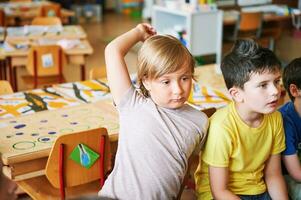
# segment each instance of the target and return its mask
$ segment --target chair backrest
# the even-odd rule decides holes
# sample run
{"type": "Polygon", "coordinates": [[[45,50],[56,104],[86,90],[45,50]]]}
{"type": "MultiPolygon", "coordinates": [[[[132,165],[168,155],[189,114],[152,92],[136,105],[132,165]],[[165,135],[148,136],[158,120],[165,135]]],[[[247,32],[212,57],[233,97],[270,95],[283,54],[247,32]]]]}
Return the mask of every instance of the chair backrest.
{"type": "Polygon", "coordinates": [[[209,118],[215,113],[217,109],[214,107],[210,107],[212,108],[209,108],[201,110],[201,111],[205,113],[208,118],[209,118]]]}
{"type": "Polygon", "coordinates": [[[30,75],[34,76],[34,88],[36,88],[37,84],[38,77],[55,76],[59,77],[58,78],[58,83],[62,83],[63,81],[63,70],[62,72],[63,64],[63,52],[60,46],[56,45],[47,45],[43,46],[32,46],[29,52],[28,61],[26,67],[30,75]]]}
{"type": "Polygon", "coordinates": [[[235,40],[239,38],[240,37],[250,37],[259,38],[261,33],[263,20],[263,14],[260,12],[240,12],[239,19],[236,24],[234,34],[234,38],[235,40]]]}
{"type": "Polygon", "coordinates": [[[13,90],[9,82],[5,80],[0,80],[0,95],[9,94],[13,93],[13,90]]]}
{"type": "Polygon", "coordinates": [[[94,67],[90,70],[89,75],[89,79],[98,79],[106,77],[106,68],[104,67],[94,67]]]}
{"type": "Polygon", "coordinates": [[[61,19],[57,17],[36,17],[32,20],[31,24],[34,25],[62,25],[61,19]]]}
{"type": "Polygon", "coordinates": [[[52,185],[56,188],[64,189],[64,188],[82,185],[100,179],[100,189],[102,186],[106,175],[110,168],[110,145],[107,130],[104,128],[98,128],[96,129],[88,130],[59,136],[56,140],[53,146],[48,159],[45,170],[47,178],[52,185]],[[90,168],[85,167],[73,160],[73,159],[86,164],[91,164],[90,168]],[[95,153],[99,155],[98,159],[95,157],[95,153]],[[94,152],[92,154],[90,150],[94,152]]]}
{"type": "Polygon", "coordinates": [[[59,17],[60,19],[61,15],[61,5],[56,3],[53,3],[49,4],[41,6],[40,16],[47,17],[59,17]]]}

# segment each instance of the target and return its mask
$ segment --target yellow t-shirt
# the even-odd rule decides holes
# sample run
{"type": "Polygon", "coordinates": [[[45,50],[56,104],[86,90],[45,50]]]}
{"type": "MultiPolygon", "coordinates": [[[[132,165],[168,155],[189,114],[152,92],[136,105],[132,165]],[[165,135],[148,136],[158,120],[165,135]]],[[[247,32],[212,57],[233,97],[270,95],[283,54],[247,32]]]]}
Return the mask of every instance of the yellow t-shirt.
{"type": "Polygon", "coordinates": [[[260,194],[266,191],[266,186],[263,179],[265,163],[271,154],[278,154],[285,149],[285,140],[281,114],[277,111],[273,113],[264,115],[263,121],[259,127],[255,128],[250,127],[241,120],[235,108],[235,104],[232,102],[226,107],[219,110],[211,117],[208,138],[202,154],[202,163],[199,165],[195,175],[198,197],[203,200],[206,199],[212,199],[209,183],[208,170],[208,165],[219,167],[229,167],[229,182],[228,187],[234,194],[251,195],[260,194]]]}

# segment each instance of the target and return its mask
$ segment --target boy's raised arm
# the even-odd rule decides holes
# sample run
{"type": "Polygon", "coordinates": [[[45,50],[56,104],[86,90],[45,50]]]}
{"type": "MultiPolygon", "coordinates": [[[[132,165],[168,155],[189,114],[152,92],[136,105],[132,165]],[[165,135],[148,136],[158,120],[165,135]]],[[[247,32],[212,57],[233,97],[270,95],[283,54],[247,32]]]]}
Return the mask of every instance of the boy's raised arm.
{"type": "Polygon", "coordinates": [[[279,154],[274,154],[276,155],[271,155],[266,164],[264,172],[264,176],[269,194],[273,200],[278,200],[276,199],[282,200],[286,200],[288,199],[288,195],[286,187],[283,176],[282,177],[281,166],[281,161],[280,163],[281,158],[279,154]]]}
{"type": "Polygon", "coordinates": [[[111,92],[113,96],[114,102],[118,105],[122,97],[125,93],[131,86],[131,82],[126,64],[124,58],[128,52],[137,42],[145,40],[156,33],[154,29],[148,24],[143,23],[138,25],[134,28],[118,37],[108,44],[105,50],[105,56],[107,75],[111,92]]]}
{"type": "Polygon", "coordinates": [[[229,176],[228,168],[222,167],[215,167],[209,166],[209,169],[210,185],[213,197],[217,200],[221,199],[234,200],[240,200],[240,198],[229,190],[227,187],[229,176]]]}

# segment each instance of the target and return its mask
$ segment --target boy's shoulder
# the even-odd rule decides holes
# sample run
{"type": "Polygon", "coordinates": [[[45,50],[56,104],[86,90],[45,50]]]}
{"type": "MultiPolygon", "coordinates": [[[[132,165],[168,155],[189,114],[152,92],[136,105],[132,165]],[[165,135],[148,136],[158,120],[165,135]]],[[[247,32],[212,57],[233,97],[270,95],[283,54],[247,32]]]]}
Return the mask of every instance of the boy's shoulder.
{"type": "Polygon", "coordinates": [[[184,112],[182,113],[186,113],[184,114],[188,116],[186,117],[190,117],[197,118],[199,122],[200,119],[205,120],[206,120],[207,122],[208,118],[205,113],[202,112],[202,111],[195,108],[187,104],[186,103],[183,107],[182,111],[184,112]]]}
{"type": "MultiPolygon", "coordinates": [[[[234,102],[232,102],[225,107],[224,107],[216,111],[214,115],[210,118],[210,123],[211,125],[214,124],[219,127],[227,127],[231,129],[232,126],[237,127],[235,126],[241,122],[241,120],[236,110],[234,102]]],[[[268,123],[276,123],[281,122],[282,124],[282,119],[281,114],[278,110],[274,112],[267,114],[265,114],[265,118],[266,118],[268,123]]]]}
{"type": "Polygon", "coordinates": [[[283,116],[284,116],[293,111],[294,111],[294,106],[293,102],[290,101],[280,107],[279,110],[283,116]]]}
{"type": "Polygon", "coordinates": [[[224,107],[220,108],[211,116],[210,121],[212,122],[214,122],[212,121],[221,123],[224,122],[229,118],[233,117],[233,115],[234,104],[232,101],[231,103],[224,107]]]}

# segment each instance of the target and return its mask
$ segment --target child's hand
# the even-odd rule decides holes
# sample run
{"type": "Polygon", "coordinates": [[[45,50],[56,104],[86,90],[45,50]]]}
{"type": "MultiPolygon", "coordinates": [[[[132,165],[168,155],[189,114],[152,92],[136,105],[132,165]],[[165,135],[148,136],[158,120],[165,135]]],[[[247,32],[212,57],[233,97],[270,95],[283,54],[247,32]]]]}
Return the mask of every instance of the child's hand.
{"type": "Polygon", "coordinates": [[[143,41],[144,41],[150,37],[156,34],[156,30],[149,24],[145,23],[142,23],[138,25],[137,24],[136,28],[139,32],[140,34],[140,40],[143,41]]]}

